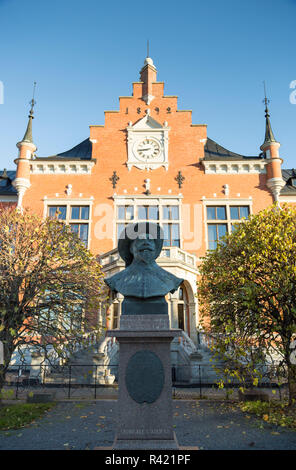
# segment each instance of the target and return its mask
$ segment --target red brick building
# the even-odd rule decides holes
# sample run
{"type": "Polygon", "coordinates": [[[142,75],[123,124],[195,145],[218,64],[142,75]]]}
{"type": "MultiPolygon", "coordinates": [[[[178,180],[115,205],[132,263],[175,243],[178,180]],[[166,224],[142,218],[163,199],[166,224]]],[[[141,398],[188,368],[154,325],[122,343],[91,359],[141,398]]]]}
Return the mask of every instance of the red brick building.
{"type": "MultiPolygon", "coordinates": [[[[140,82],[134,82],[132,96],[119,96],[119,110],[105,111],[105,124],[91,124],[88,138],[69,150],[55,155],[43,157],[35,155],[38,136],[32,137],[33,101],[24,138],[17,144],[19,154],[15,161],[16,171],[4,171],[0,179],[0,202],[8,204],[15,203],[44,215],[54,215],[59,209],[59,217],[69,223],[91,251],[99,256],[107,276],[125,267],[116,250],[118,234],[128,222],[140,220],[151,220],[161,224],[165,234],[164,248],[157,262],[163,267],[186,280],[178,292],[168,297],[171,326],[182,328],[195,343],[198,321],[198,308],[196,296],[196,282],[200,257],[204,255],[207,249],[213,249],[224,234],[232,230],[232,224],[270,205],[275,200],[290,202],[296,201],[296,172],[292,170],[282,170],[282,160],[279,155],[279,147],[271,128],[266,99],[266,131],[261,149],[254,149],[254,156],[245,156],[226,149],[208,137],[206,124],[192,124],[191,110],[179,110],[177,96],[165,96],[163,82],[157,82],[157,71],[151,58],[146,58],[140,73],[140,82]]],[[[109,327],[116,327],[120,315],[122,298],[118,297],[111,299],[109,327]]]]}

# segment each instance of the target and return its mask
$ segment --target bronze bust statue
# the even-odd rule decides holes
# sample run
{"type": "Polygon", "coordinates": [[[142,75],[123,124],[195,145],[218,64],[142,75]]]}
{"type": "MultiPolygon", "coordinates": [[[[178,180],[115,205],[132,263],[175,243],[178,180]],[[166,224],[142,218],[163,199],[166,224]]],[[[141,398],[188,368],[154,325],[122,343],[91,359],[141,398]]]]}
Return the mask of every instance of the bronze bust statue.
{"type": "Polygon", "coordinates": [[[159,225],[151,222],[141,222],[134,224],[130,224],[124,229],[119,238],[118,247],[119,253],[126,263],[126,268],[122,271],[109,278],[105,279],[105,283],[109,286],[112,291],[121,293],[124,297],[122,308],[122,315],[143,314],[168,314],[167,304],[165,297],[168,293],[176,291],[183,281],[183,279],[177,277],[158,266],[155,260],[160,254],[163,244],[163,231],[159,225]]]}

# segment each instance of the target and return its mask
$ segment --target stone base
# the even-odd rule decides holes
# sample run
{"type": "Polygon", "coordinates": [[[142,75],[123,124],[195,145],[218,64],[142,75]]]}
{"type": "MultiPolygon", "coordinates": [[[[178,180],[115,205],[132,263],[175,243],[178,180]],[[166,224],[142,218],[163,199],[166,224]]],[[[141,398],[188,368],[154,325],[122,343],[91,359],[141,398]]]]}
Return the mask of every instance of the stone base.
{"type": "Polygon", "coordinates": [[[151,316],[156,315],[161,315],[168,316],[168,305],[164,297],[153,297],[146,299],[141,299],[134,297],[125,297],[125,298],[122,304],[122,313],[121,318],[123,318],[126,314],[127,316],[140,315],[144,317],[147,315],[151,316]]]}
{"type": "Polygon", "coordinates": [[[120,330],[108,330],[108,336],[115,336],[119,344],[119,364],[118,383],[119,387],[118,402],[117,430],[113,449],[179,449],[173,430],[172,415],[172,380],[170,353],[170,344],[173,339],[181,334],[181,330],[169,330],[168,315],[154,315],[126,315],[121,317],[120,324],[120,330]]]}
{"type": "Polygon", "coordinates": [[[178,450],[179,448],[176,437],[174,432],[174,438],[172,439],[161,440],[155,439],[140,440],[138,439],[119,439],[115,438],[114,445],[113,443],[112,449],[117,450],[155,450],[153,449],[162,450],[178,450]]]}
{"type": "Polygon", "coordinates": [[[105,450],[109,451],[116,450],[165,450],[194,451],[199,450],[198,447],[192,446],[193,447],[183,446],[179,446],[177,440],[175,433],[173,433],[175,438],[168,440],[137,440],[119,439],[115,438],[113,445],[109,447],[97,447],[93,450],[105,450]]]}
{"type": "MultiPolygon", "coordinates": [[[[168,315],[164,315],[156,314],[150,315],[133,315],[132,316],[126,315],[120,317],[120,330],[127,331],[155,331],[170,330],[169,319],[168,315]]],[[[119,330],[109,330],[106,335],[116,336],[119,330]]]]}

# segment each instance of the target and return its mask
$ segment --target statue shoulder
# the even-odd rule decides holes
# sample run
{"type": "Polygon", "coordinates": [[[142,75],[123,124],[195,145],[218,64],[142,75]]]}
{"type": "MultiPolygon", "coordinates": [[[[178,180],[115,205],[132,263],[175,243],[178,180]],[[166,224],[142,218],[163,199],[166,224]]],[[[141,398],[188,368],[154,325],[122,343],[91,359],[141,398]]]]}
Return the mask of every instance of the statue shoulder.
{"type": "Polygon", "coordinates": [[[173,293],[177,290],[184,280],[184,279],[178,277],[166,270],[157,265],[158,271],[159,274],[162,279],[167,285],[169,289],[169,292],[173,293]]]}
{"type": "Polygon", "coordinates": [[[111,290],[117,292],[117,284],[122,280],[123,276],[125,276],[127,267],[126,269],[115,274],[114,275],[104,279],[104,281],[108,286],[111,290]]]}

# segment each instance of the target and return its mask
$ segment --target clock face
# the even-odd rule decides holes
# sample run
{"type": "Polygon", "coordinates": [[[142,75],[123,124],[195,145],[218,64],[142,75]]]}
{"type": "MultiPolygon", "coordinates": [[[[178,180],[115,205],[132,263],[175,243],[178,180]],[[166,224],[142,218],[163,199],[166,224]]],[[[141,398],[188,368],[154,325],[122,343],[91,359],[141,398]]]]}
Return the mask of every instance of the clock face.
{"type": "Polygon", "coordinates": [[[138,142],[137,149],[137,153],[140,158],[145,159],[152,159],[158,157],[159,154],[161,149],[158,141],[150,138],[146,138],[139,143],[138,142]]]}

